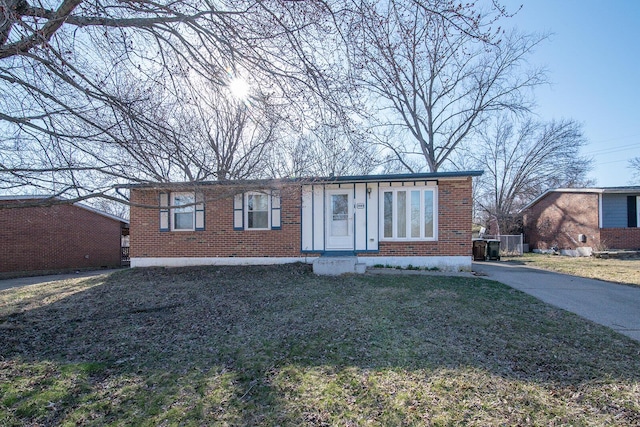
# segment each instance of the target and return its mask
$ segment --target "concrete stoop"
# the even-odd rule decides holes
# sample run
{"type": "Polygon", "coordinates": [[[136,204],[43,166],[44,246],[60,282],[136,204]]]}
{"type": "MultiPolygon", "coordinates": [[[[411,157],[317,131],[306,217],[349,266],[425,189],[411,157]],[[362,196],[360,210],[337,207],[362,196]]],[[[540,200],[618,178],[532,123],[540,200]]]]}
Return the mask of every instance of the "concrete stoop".
{"type": "Polygon", "coordinates": [[[366,270],[366,264],[358,262],[358,256],[340,256],[338,257],[319,257],[313,261],[313,273],[320,275],[338,275],[350,273],[364,274],[366,270]]]}

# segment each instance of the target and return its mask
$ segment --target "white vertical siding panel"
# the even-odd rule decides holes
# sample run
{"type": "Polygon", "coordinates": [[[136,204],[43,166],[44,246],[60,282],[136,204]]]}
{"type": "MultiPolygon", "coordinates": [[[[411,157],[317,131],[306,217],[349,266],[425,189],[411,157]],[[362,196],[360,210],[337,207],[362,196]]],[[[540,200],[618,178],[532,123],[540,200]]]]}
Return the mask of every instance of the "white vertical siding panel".
{"type": "Polygon", "coordinates": [[[359,183],[355,185],[354,211],[354,218],[355,244],[355,248],[357,251],[362,250],[367,250],[367,221],[366,198],[367,197],[366,190],[366,183],[359,183]]]}
{"type": "Polygon", "coordinates": [[[379,249],[378,243],[379,239],[379,216],[379,191],[377,183],[370,183],[366,185],[371,188],[371,192],[367,194],[367,199],[366,203],[367,209],[367,250],[374,251],[379,249]]]}
{"type": "Polygon", "coordinates": [[[321,185],[315,185],[313,188],[313,250],[324,251],[325,247],[324,243],[325,243],[324,221],[325,215],[324,187],[321,185]]]}
{"type": "Polygon", "coordinates": [[[304,185],[302,188],[302,200],[301,223],[301,243],[303,251],[309,251],[313,249],[313,222],[312,218],[313,214],[312,207],[313,189],[311,185],[304,185]]]}

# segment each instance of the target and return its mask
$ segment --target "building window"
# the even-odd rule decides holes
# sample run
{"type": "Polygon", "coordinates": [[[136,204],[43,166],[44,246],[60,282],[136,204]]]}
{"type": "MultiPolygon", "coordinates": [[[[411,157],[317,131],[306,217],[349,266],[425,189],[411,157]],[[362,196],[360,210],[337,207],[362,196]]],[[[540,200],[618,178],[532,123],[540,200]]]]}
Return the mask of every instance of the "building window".
{"type": "Polygon", "coordinates": [[[204,230],[204,209],[203,194],[192,192],[174,192],[170,193],[160,193],[160,231],[200,231],[204,230]]]}
{"type": "Polygon", "coordinates": [[[247,229],[269,229],[269,197],[267,194],[257,193],[248,193],[246,196],[246,213],[247,217],[246,219],[247,229]]]}
{"type": "Polygon", "coordinates": [[[381,234],[384,240],[437,240],[437,198],[436,187],[415,186],[417,187],[396,187],[381,188],[381,195],[383,202],[381,206],[381,216],[382,220],[381,229],[381,234]]]}
{"type": "Polygon", "coordinates": [[[172,230],[194,230],[195,218],[195,197],[194,193],[171,193],[171,205],[173,208],[171,209],[172,225],[172,230]]]}
{"type": "Polygon", "coordinates": [[[640,196],[627,196],[627,212],[628,216],[627,225],[628,227],[633,228],[640,227],[640,196]]]}
{"type": "Polygon", "coordinates": [[[259,191],[235,194],[233,203],[234,211],[234,230],[268,230],[272,229],[277,230],[281,228],[281,207],[280,192],[277,190],[267,190],[263,191],[259,191]]]}

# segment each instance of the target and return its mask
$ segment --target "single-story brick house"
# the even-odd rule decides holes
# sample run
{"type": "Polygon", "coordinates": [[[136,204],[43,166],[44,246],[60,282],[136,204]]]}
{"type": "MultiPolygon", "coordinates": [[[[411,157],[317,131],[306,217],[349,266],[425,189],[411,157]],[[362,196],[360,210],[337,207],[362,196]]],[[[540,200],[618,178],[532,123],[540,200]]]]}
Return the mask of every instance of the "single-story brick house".
{"type": "Polygon", "coordinates": [[[131,267],[200,265],[213,264],[268,264],[298,262],[310,262],[323,255],[353,255],[367,265],[418,266],[448,269],[469,269],[471,265],[472,177],[481,175],[480,171],[296,179],[129,185],[131,205],[131,267]]]}
{"type": "Polygon", "coordinates": [[[48,196],[0,196],[0,239],[2,246],[0,253],[0,275],[5,276],[29,273],[34,274],[68,270],[109,267],[121,266],[121,247],[122,235],[128,233],[128,221],[79,203],[67,204],[60,199],[53,199],[54,204],[47,204],[48,196]]]}
{"type": "Polygon", "coordinates": [[[640,186],[626,187],[578,188],[548,190],[538,197],[522,210],[525,239],[529,244],[531,249],[543,250],[555,247],[561,250],[577,252],[574,254],[587,255],[593,250],[608,249],[640,249],[640,186]]]}

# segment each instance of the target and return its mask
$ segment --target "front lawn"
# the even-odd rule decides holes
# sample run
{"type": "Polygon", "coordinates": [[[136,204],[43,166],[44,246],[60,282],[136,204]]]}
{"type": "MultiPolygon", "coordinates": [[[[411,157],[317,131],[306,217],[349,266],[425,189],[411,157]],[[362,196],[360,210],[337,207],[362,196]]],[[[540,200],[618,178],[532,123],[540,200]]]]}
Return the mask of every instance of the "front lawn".
{"type": "Polygon", "coordinates": [[[545,254],[527,253],[520,257],[503,257],[503,260],[511,262],[577,276],[631,285],[640,286],[640,259],[606,259],[590,257],[573,257],[545,254]]]}
{"type": "Polygon", "coordinates": [[[545,304],[498,283],[481,279],[427,275],[315,277],[305,265],[274,267],[217,267],[173,269],[134,269],[113,274],[0,292],[0,426],[42,425],[232,425],[336,425],[349,426],[372,425],[640,425],[640,343],[545,304]]]}

